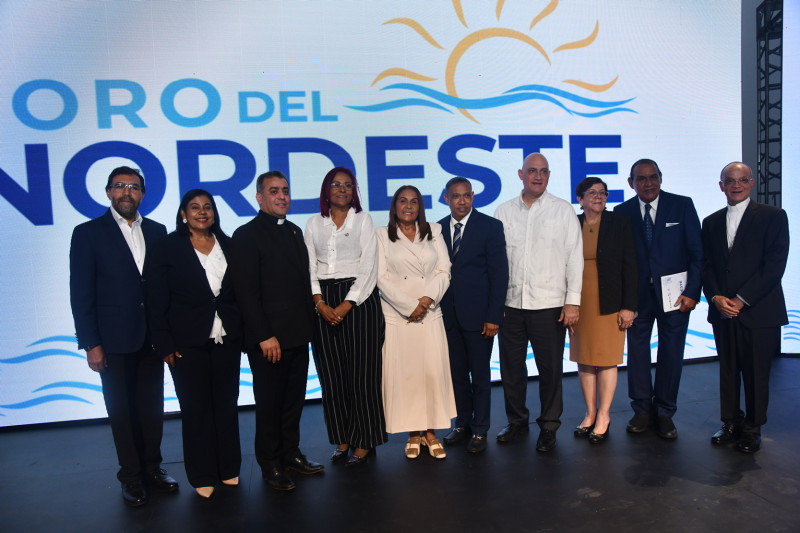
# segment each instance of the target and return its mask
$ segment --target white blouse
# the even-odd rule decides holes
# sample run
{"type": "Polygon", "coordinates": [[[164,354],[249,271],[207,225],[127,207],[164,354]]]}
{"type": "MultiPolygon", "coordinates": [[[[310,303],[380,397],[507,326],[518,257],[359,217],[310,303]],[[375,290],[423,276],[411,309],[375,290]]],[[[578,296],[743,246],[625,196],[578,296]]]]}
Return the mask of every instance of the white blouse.
{"type": "MultiPolygon", "coordinates": [[[[217,239],[210,253],[206,255],[195,249],[196,254],[205,271],[209,285],[215,297],[219,295],[221,288],[223,278],[227,269],[227,261],[217,239]]],[[[209,337],[213,339],[218,345],[223,343],[222,337],[226,334],[218,313],[215,313],[214,321],[212,327],[209,337]]]]}
{"type": "Polygon", "coordinates": [[[321,294],[321,290],[319,280],[330,279],[356,278],[345,299],[353,301],[359,306],[371,295],[377,283],[377,243],[372,218],[365,210],[358,213],[351,207],[342,226],[337,228],[331,217],[313,216],[307,221],[304,237],[309,256],[309,266],[312,289],[312,294],[321,294]]]}

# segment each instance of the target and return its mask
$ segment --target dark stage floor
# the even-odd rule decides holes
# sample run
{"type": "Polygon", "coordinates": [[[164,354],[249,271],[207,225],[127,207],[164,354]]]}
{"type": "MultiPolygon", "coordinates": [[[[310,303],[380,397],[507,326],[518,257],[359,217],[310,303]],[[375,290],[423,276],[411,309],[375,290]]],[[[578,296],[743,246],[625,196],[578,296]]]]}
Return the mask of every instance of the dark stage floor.
{"type": "MultiPolygon", "coordinates": [[[[534,451],[538,428],[517,442],[500,446],[493,438],[505,422],[500,385],[493,388],[493,420],[488,451],[473,457],[461,447],[449,448],[447,460],[437,462],[427,454],[412,462],[403,457],[404,435],[394,435],[367,466],[355,469],[328,465],[324,474],[296,479],[299,487],[291,493],[275,492],[263,482],[252,452],[254,412],[246,409],[240,413],[244,461],[239,488],[221,487],[210,501],[199,499],[186,481],[182,460],[179,419],[166,420],[163,447],[164,465],[182,485],[178,495],[151,495],[149,504],[134,510],[123,506],[115,477],[116,459],[108,426],[100,423],[0,431],[0,532],[74,531],[89,532],[144,531],[149,532],[224,531],[380,531],[648,531],[800,531],[800,460],[796,414],[800,395],[800,358],[776,359],[772,376],[772,397],[762,450],[753,456],[710,445],[709,438],[718,427],[717,363],[709,361],[685,366],[675,423],[679,431],[678,441],[664,441],[653,433],[626,435],[625,424],[630,417],[625,374],[623,370],[612,411],[611,438],[599,447],[574,438],[571,430],[582,418],[583,408],[577,375],[564,379],[565,412],[556,450],[546,455],[534,451]]],[[[302,450],[312,459],[327,462],[332,448],[327,442],[320,403],[307,404],[302,421],[302,450]]],[[[536,380],[529,382],[528,405],[538,413],[538,389],[536,380]]]]}

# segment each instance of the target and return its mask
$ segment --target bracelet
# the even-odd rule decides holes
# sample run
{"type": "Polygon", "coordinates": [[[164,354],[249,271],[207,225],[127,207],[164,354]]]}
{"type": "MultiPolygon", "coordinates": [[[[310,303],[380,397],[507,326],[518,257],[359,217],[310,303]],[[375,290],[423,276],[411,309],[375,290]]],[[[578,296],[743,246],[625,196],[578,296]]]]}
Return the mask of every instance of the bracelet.
{"type": "Polygon", "coordinates": [[[315,309],[318,310],[318,306],[322,303],[324,303],[324,301],[325,300],[321,299],[317,301],[315,305],[315,309]]]}

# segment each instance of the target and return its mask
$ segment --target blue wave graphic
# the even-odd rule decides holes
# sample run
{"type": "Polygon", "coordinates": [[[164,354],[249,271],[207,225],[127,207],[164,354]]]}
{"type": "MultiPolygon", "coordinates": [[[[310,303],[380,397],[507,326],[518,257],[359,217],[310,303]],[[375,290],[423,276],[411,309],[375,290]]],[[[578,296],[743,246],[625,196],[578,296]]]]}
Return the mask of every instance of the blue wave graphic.
{"type": "Polygon", "coordinates": [[[70,388],[90,390],[96,392],[102,392],[102,386],[100,385],[82,382],[70,381],[63,381],[61,382],[56,382],[40,387],[31,392],[41,392],[39,391],[55,388],[70,388]]]}
{"type": "Polygon", "coordinates": [[[42,344],[48,342],[64,342],[73,343],[77,344],[77,338],[73,335],[58,335],[40,339],[28,345],[27,347],[33,346],[38,344],[42,344]]]}
{"type": "Polygon", "coordinates": [[[372,105],[356,106],[344,106],[354,110],[366,112],[379,112],[403,107],[420,106],[434,108],[453,113],[447,106],[453,109],[485,109],[501,107],[521,102],[535,100],[548,102],[562,109],[569,114],[590,118],[594,118],[614,113],[625,112],[638,113],[629,107],[622,107],[636,98],[614,101],[603,101],[584,97],[564,90],[542,85],[524,85],[505,91],[502,95],[476,99],[455,97],[434,89],[411,83],[396,83],[384,87],[380,90],[404,90],[414,92],[432,99],[434,101],[417,98],[404,98],[372,105]],[[564,101],[597,110],[580,110],[574,107],[569,107],[564,101]]]}
{"type": "Polygon", "coordinates": [[[77,352],[71,350],[57,349],[45,349],[5,359],[0,359],[0,363],[11,364],[17,364],[24,363],[45,357],[52,356],[63,356],[74,357],[84,359],[84,356],[77,352]]]}
{"type": "Polygon", "coordinates": [[[85,403],[92,405],[94,404],[86,399],[71,395],[65,394],[55,394],[35,398],[14,404],[0,405],[0,408],[11,409],[23,409],[39,405],[56,401],[73,401],[85,403]]]}

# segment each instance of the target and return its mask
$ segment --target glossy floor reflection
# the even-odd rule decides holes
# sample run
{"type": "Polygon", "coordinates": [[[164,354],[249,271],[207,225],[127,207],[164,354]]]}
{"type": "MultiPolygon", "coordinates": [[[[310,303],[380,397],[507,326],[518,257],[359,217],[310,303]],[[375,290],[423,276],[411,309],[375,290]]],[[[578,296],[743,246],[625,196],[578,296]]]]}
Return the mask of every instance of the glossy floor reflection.
{"type": "MultiPolygon", "coordinates": [[[[685,365],[675,422],[680,436],[675,442],[662,440],[652,431],[636,436],[624,432],[630,414],[624,370],[612,409],[611,436],[599,447],[572,436],[572,428],[582,420],[583,408],[577,375],[566,376],[564,382],[565,410],[556,450],[546,455],[535,452],[537,428],[513,443],[499,446],[493,438],[505,422],[501,386],[493,387],[493,420],[487,452],[477,456],[467,454],[462,446],[448,448],[448,458],[440,462],[425,454],[413,462],[403,456],[404,435],[394,435],[364,467],[352,469],[327,464],[333,446],[328,445],[319,402],[307,405],[302,418],[302,450],[311,458],[326,463],[326,472],[313,476],[294,475],[298,488],[288,494],[272,490],[263,482],[252,452],[254,411],[240,412],[243,459],[240,487],[220,487],[210,500],[201,500],[185,480],[180,439],[180,419],[166,420],[163,446],[164,466],[182,484],[178,495],[152,495],[148,504],[135,510],[124,507],[115,477],[116,461],[110,431],[105,422],[8,429],[0,432],[0,530],[6,532],[93,531],[289,531],[396,532],[412,530],[437,531],[797,531],[800,518],[800,455],[796,452],[800,435],[796,415],[800,393],[800,358],[781,358],[774,362],[768,424],[763,429],[763,449],[754,456],[710,445],[709,438],[719,426],[716,361],[685,365]]],[[[529,381],[528,404],[533,414],[538,412],[537,381],[529,381]]]]}

